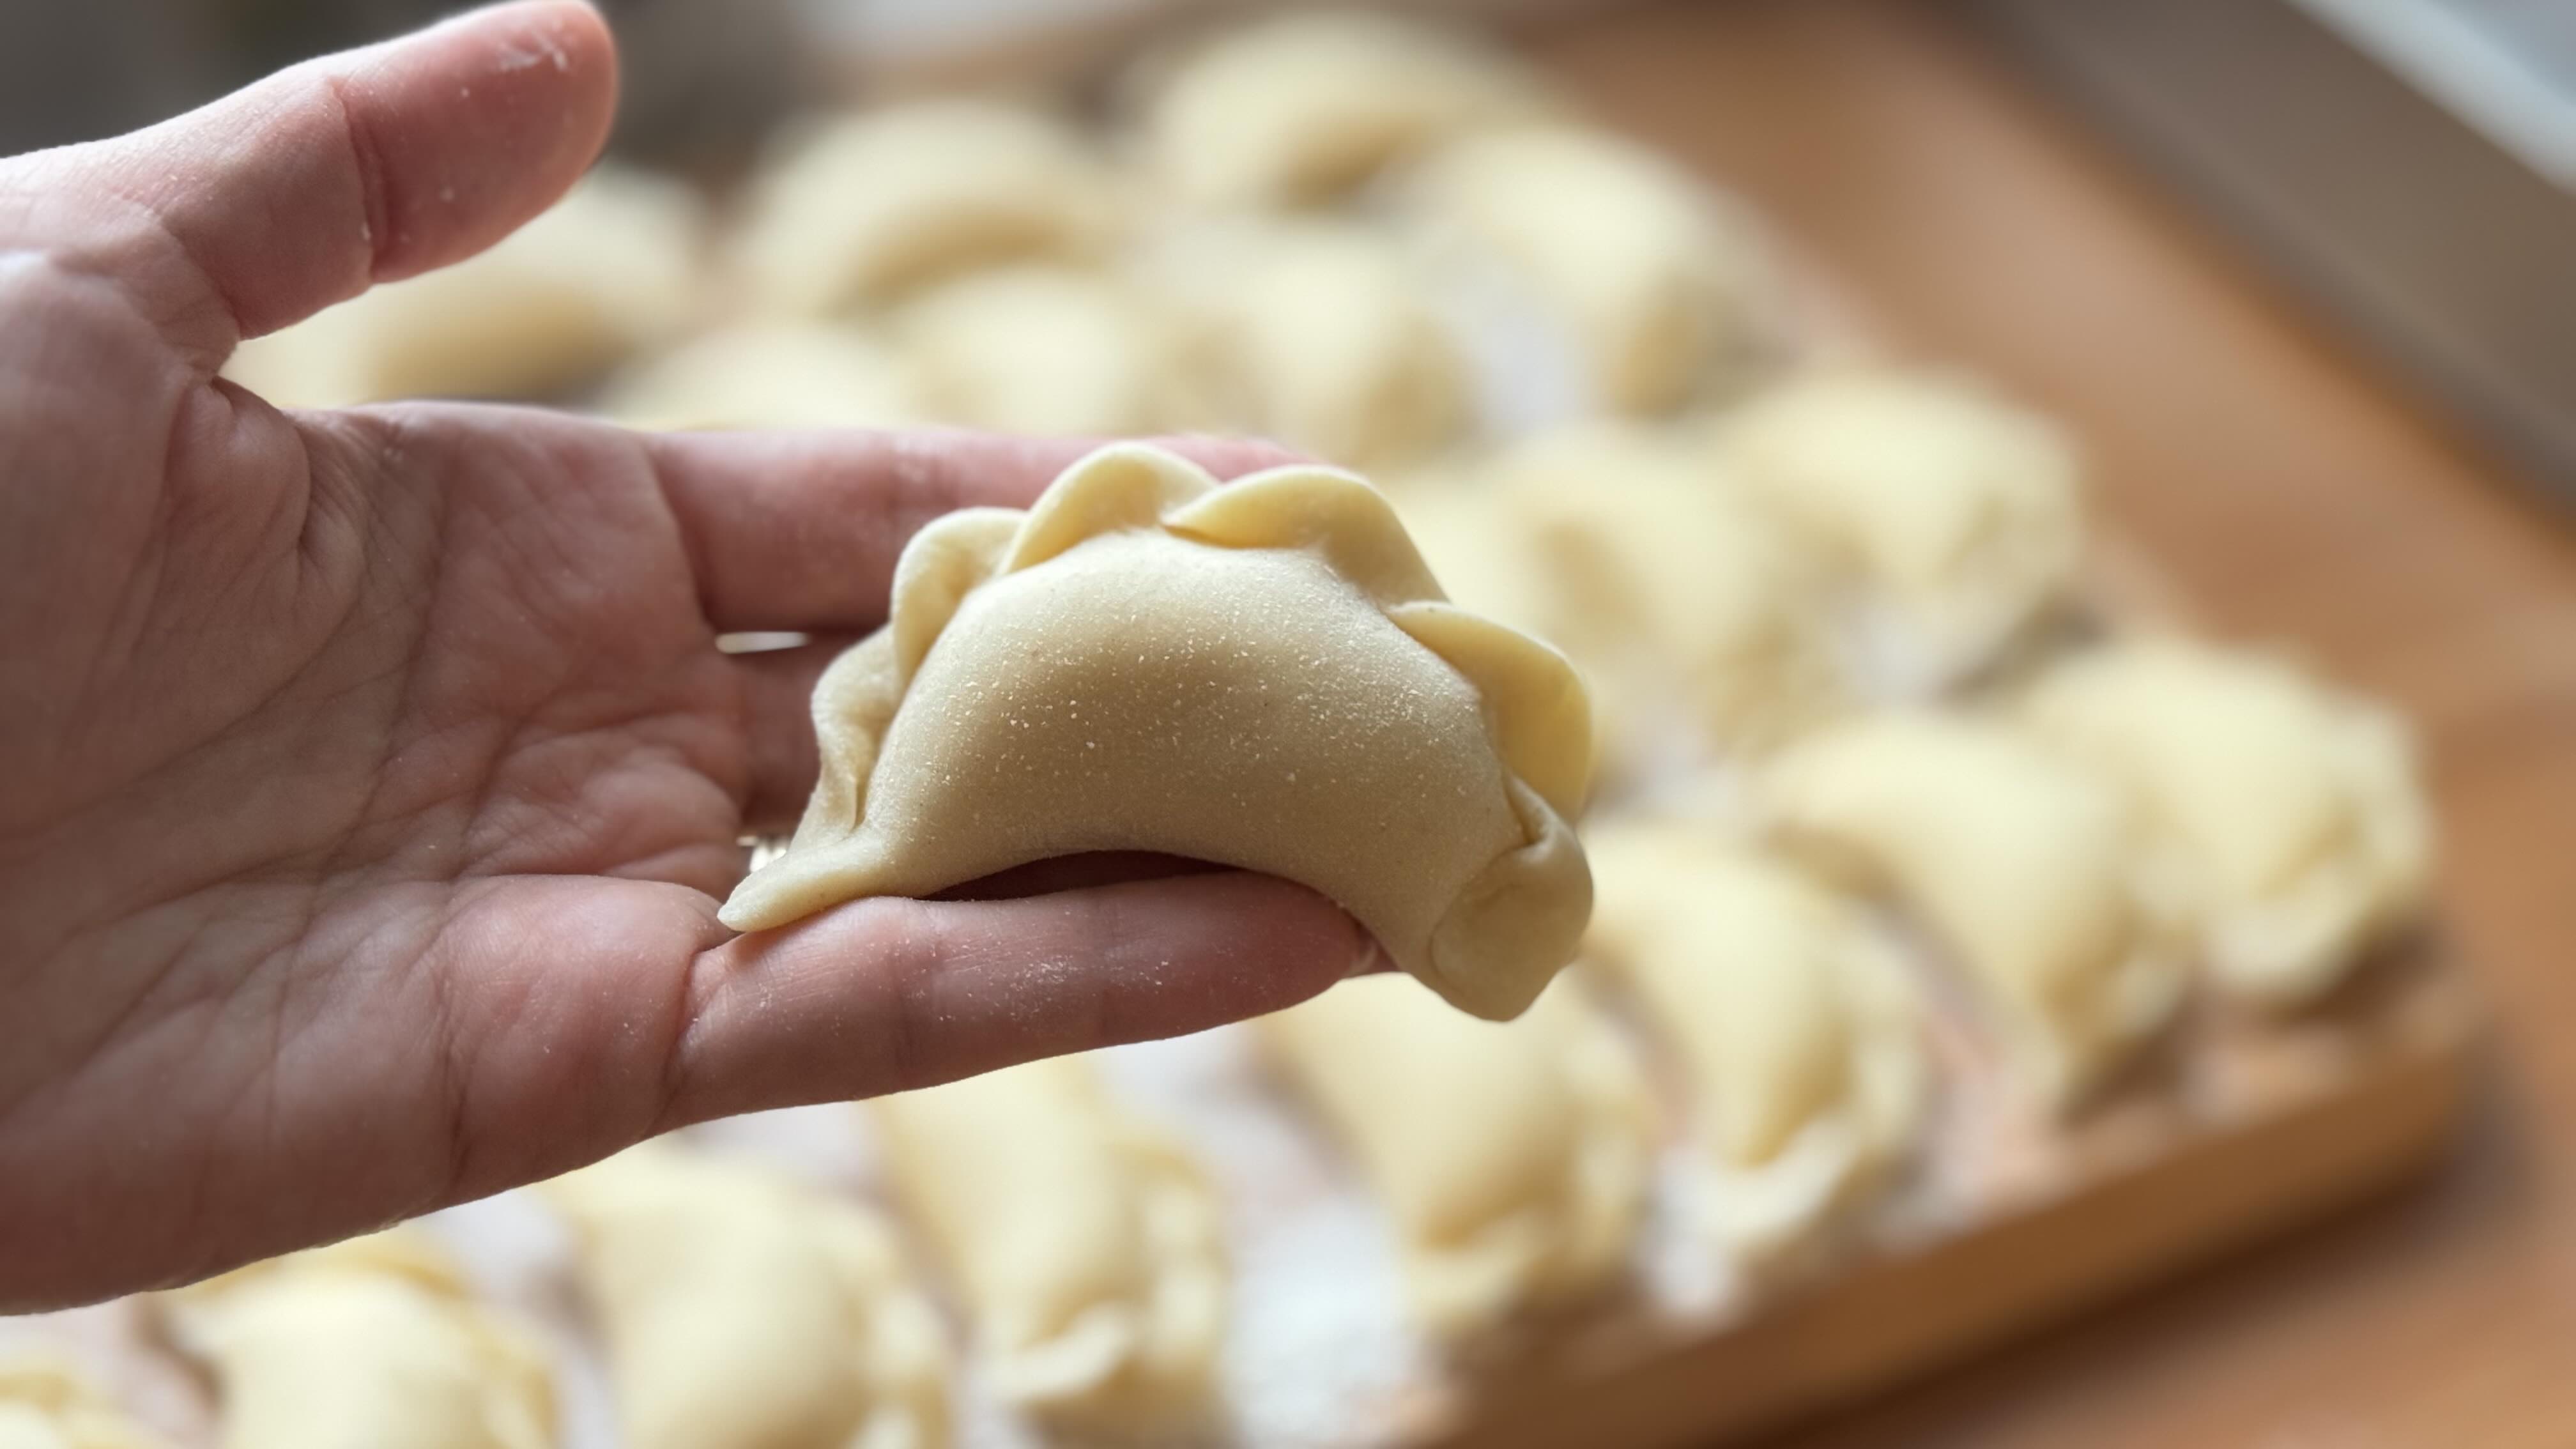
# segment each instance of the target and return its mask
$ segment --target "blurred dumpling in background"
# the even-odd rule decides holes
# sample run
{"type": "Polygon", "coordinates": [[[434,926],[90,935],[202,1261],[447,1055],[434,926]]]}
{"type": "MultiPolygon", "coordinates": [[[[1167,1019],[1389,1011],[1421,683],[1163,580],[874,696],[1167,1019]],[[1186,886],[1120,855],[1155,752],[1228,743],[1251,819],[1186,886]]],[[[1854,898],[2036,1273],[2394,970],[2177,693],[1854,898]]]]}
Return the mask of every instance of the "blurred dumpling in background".
{"type": "Polygon", "coordinates": [[[2147,828],[2160,887],[2197,930],[2209,970],[2221,986],[2257,1001],[2294,1005],[2331,988],[2369,945],[2420,910],[2429,884],[2431,828],[2403,723],[2384,709],[2332,691],[2282,660],[2174,639],[2150,639],[2117,644],[2077,656],[2042,676],[2028,696],[2024,715],[2039,732],[2105,771],[2128,791],[2147,828]]]}
{"type": "Polygon", "coordinates": [[[474,1299],[459,1267],[440,1245],[419,1227],[401,1227],[260,1263],[158,1297],[171,1339],[214,1378],[223,1449],[548,1449],[557,1442],[552,1370],[541,1346],[525,1330],[474,1299]]]}
{"type": "Polygon", "coordinates": [[[893,426],[922,417],[919,385],[906,359],[862,331],[836,324],[782,322],[751,325],[710,333],[622,371],[603,389],[597,411],[628,426],[656,429],[787,428],[893,426]]]}
{"type": "Polygon", "coordinates": [[[1067,267],[1028,265],[978,272],[924,291],[889,318],[889,333],[905,351],[927,416],[947,423],[1019,433],[1124,436],[1164,431],[1196,421],[1198,410],[1177,360],[1178,336],[1172,323],[1126,286],[1099,273],[1067,267]]]}
{"type": "MultiPolygon", "coordinates": [[[[1388,491],[1391,500],[1445,597],[1455,603],[1543,639],[1564,652],[1568,646],[1548,634],[1553,622],[1548,589],[1536,572],[1529,540],[1505,498],[1483,486],[1471,469],[1440,468],[1421,472],[1388,491]]],[[[1576,660],[1592,685],[1589,667],[1576,660]]]]}
{"type": "Polygon", "coordinates": [[[278,406],[325,407],[420,397],[538,399],[559,396],[590,382],[621,361],[680,333],[700,311],[704,207],[686,185],[604,165],[579,182],[554,206],[482,254],[432,273],[384,285],[236,350],[224,374],[278,406]]]}
{"type": "Polygon", "coordinates": [[[1468,1018],[1410,979],[1390,974],[1355,978],[1259,1023],[1265,1043],[1386,1204],[1399,1234],[1406,1292],[1415,1317],[1433,1334],[1454,1339],[1497,1326],[1514,1315],[1603,1291],[1619,1277],[1640,1224],[1656,1135],[1644,1083],[1624,1043],[1573,980],[1559,979],[1517,1020],[1499,1023],[1468,1018]]]}
{"type": "Polygon", "coordinates": [[[581,1281],[605,1344],[623,1444],[635,1449],[935,1449],[948,1442],[948,1360],[943,1328],[904,1272],[891,1231],[876,1213],[751,1163],[732,1161],[665,1143],[648,1143],[549,1183],[543,1193],[571,1221],[578,1246],[581,1281]]]}
{"type": "Polygon", "coordinates": [[[1537,92],[1511,61],[1461,36],[1385,12],[1353,9],[1289,11],[1228,31],[1178,59],[1144,84],[1143,143],[1152,172],[1182,202],[1211,207],[1289,207],[1329,200],[1360,184],[1394,161],[1462,131],[1537,108],[1537,92]]]}
{"type": "Polygon", "coordinates": [[[1660,155],[1610,133],[1571,125],[1518,126],[1468,137],[1431,154],[1406,181],[1403,201],[1436,242],[1462,259],[1487,259],[1531,298],[1582,355],[1595,410],[1629,413],[1656,412],[1681,405],[1754,347],[1764,326],[1758,314],[1769,287],[1762,251],[1748,224],[1709,191],[1660,155]]]}
{"type": "Polygon", "coordinates": [[[955,98],[906,103],[824,121],[751,182],[727,256],[746,303],[770,314],[829,315],[880,305],[910,289],[983,266],[1029,259],[1091,259],[1108,247],[1118,224],[1114,178],[1087,141],[1060,118],[1002,101],[955,98]]]}
{"type": "Polygon", "coordinates": [[[2073,761],[2003,723],[1955,712],[1916,708],[1864,716],[1828,726],[1784,751],[1765,780],[1765,804],[1779,840],[1830,877],[1891,896],[1917,916],[1977,989],[2003,1046],[2034,1095],[2061,1108],[2073,1106],[2170,1018],[2184,986],[2181,959],[2143,887],[2131,814],[2117,792],[2073,761]]]}
{"type": "Polygon", "coordinates": [[[1705,1226],[1738,1263],[1758,1273],[1798,1262],[1887,1186],[1923,1122],[1929,1077],[1915,995],[1892,948],[1853,906],[1789,866],[1694,825],[1632,819],[1602,823],[1585,831],[1596,879],[1596,908],[1583,959],[1621,981],[1640,1003],[1652,1033],[1674,1046],[1688,1075],[1704,1167],[1705,1226]]]}
{"type": "Polygon", "coordinates": [[[1211,364],[1241,405],[1243,425],[1331,463],[1373,468],[1417,459],[1453,441],[1471,420],[1471,378],[1457,342],[1424,300],[1425,280],[1401,247],[1385,233],[1343,220],[1299,219],[1264,229],[1226,249],[1232,265],[1209,281],[1201,304],[1211,364]]]}
{"type": "Polygon", "coordinates": [[[68,1364],[46,1356],[0,1360],[0,1449],[174,1449],[169,1439],[147,1430],[113,1405],[102,1392],[68,1364]]]}
{"type": "Polygon", "coordinates": [[[885,1138],[894,1186],[917,1231],[934,1246],[961,1298],[983,1356],[981,1373],[1006,1403],[1051,1419],[1134,1429],[1182,1426],[1211,1410],[1217,1356],[1223,1342],[1228,1292],[1219,1213],[1209,1182],[1178,1144],[1113,1103],[1090,1062],[1074,1057],[1046,1060],[877,1100],[869,1107],[885,1138]]]}
{"type": "Polygon", "coordinates": [[[1821,621],[1815,578],[1794,537],[1745,501],[1704,454],[1668,432],[1636,424],[1598,421],[1538,435],[1504,450],[1484,470],[1485,494],[1522,537],[1520,568],[1542,636],[1568,650],[1607,695],[1631,702],[1633,719],[1658,701],[1727,749],[1766,748],[1818,718],[1842,693],[1821,621]]]}
{"type": "Polygon", "coordinates": [[[1948,684],[1991,663],[2073,594],[2084,559],[2084,522],[2075,450],[2053,424],[1969,381],[1936,373],[1858,367],[1813,373],[1771,386],[1719,419],[1720,454],[1753,495],[1816,541],[1862,607],[1863,654],[1879,685],[1900,694],[1948,684]]]}

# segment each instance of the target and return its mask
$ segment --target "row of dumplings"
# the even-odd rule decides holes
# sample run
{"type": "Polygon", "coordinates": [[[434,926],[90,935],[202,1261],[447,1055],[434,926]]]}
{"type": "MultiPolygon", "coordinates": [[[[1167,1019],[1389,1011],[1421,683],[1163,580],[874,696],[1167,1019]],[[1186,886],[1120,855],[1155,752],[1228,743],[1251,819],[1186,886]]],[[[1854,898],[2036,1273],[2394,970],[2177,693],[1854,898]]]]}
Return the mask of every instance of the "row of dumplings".
{"type": "MultiPolygon", "coordinates": [[[[2265,1011],[2317,1001],[2420,902],[2426,838],[2400,735],[2386,718],[2269,657],[2144,637],[2073,653],[2006,698],[1860,712],[1818,727],[1764,761],[1724,821],[1677,812],[1612,814],[1586,830],[1599,897],[1579,967],[1508,1024],[1472,1019],[1400,975],[1362,978],[1254,1025],[1267,1055],[1368,1186],[1395,1231],[1406,1299],[1424,1332],[1453,1344],[1615,1286],[1631,1272],[1668,1126],[1651,1079],[1674,1079],[1696,1231],[1755,1285],[1847,1253],[1923,1152],[1941,1082],[1925,1034],[1932,976],[1948,978],[2020,1091],[2044,1113],[2076,1110],[2170,1019],[2196,970],[2221,994],[2265,1011]]],[[[973,1330],[979,1374],[997,1397],[1045,1425],[1136,1431],[1210,1417],[1229,1316],[1228,1219],[1197,1154],[1076,1057],[1033,1064],[869,1104],[893,1194],[973,1330]]],[[[622,1440],[641,1449],[901,1449],[949,1442],[953,1368],[944,1323],[875,1210],[741,1159],[656,1142],[538,1190],[574,1230],[580,1279],[613,1381],[622,1440]]],[[[551,1369],[543,1341],[477,1296],[435,1238],[407,1227],[255,1266],[155,1300],[168,1339],[212,1374],[226,1446],[535,1449],[557,1443],[551,1369]]],[[[59,1371],[0,1370],[0,1444],[125,1449],[154,1442],[59,1371]]]]}
{"type": "Polygon", "coordinates": [[[239,351],[229,374],[279,404],[321,406],[425,396],[583,400],[608,416],[651,427],[878,425],[931,421],[1027,432],[1114,435],[1225,427],[1272,436],[1341,464],[1381,467],[1433,456],[1476,435],[1482,422],[1519,423],[1534,389],[1544,412],[1658,413],[1707,395],[1761,349],[1769,284],[1747,225],[1724,203],[1645,148],[1567,120],[1512,62],[1464,38],[1384,13],[1307,11],[1267,18],[1133,68],[1107,127],[1019,100],[955,97],[901,102],[811,122],[781,138],[770,161],[716,210],[688,185],[603,166],[553,209],[478,259],[373,292],[239,351]],[[1495,351],[1513,378],[1552,356],[1571,377],[1493,381],[1495,351]]]}

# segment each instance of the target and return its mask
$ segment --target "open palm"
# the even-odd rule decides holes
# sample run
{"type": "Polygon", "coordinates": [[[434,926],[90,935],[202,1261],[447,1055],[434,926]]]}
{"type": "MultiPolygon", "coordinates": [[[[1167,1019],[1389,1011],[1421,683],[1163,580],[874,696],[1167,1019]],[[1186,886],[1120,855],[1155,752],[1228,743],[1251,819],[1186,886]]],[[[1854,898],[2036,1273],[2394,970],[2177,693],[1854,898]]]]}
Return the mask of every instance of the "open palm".
{"type": "Polygon", "coordinates": [[[286,415],[214,376],[233,345],[363,289],[484,247],[560,193],[598,147],[615,87],[609,41],[587,8],[545,2],[483,13],[407,41],[302,67],[193,115],[119,140],[0,162],[0,995],[0,1309],[67,1302],[202,1273],[553,1173],[675,1124],[739,1110],[890,1090],[1054,1052],[1192,1028],[1289,1003],[1347,972],[1370,948],[1342,914],[1296,886],[1231,872],[978,903],[863,902],[768,938],[731,938],[713,911],[744,866],[740,835],[790,823],[814,775],[805,693],[838,641],[879,621],[895,551],[926,518],[963,503],[1024,501],[1074,449],[958,435],[643,436],[536,410],[422,404],[286,415]],[[806,649],[728,657],[719,630],[813,631],[806,649]]]}

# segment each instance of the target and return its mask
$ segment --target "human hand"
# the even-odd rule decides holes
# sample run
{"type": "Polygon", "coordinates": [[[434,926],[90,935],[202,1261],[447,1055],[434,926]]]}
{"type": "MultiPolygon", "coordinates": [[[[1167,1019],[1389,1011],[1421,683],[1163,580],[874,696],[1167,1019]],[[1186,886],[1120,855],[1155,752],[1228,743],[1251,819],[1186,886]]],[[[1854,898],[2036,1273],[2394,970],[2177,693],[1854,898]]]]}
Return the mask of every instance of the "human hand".
{"type": "MultiPolygon", "coordinates": [[[[598,17],[577,3],[534,3],[478,13],[408,40],[311,64],[135,136],[0,162],[0,1029],[0,1310],[66,1303],[179,1280],[554,1174],[674,1125],[755,1108],[869,1095],[1114,1041],[1172,1034],[1287,1005],[1347,973],[1373,949],[1347,917],[1302,887],[1232,871],[979,902],[862,901],[769,937],[732,938],[713,913],[745,865],[737,837],[790,824],[815,774],[806,692],[838,645],[879,622],[896,550],[923,521],[964,503],[1026,501],[1078,448],[944,434],[642,435],[538,410],[423,404],[286,415],[215,376],[233,346],[366,288],[470,255],[542,208],[592,159],[613,106],[614,54],[598,17]],[[779,654],[720,654],[719,630],[810,630],[818,642],[779,654]]],[[[1210,444],[1199,456],[1219,470],[1263,459],[1210,444]]]]}

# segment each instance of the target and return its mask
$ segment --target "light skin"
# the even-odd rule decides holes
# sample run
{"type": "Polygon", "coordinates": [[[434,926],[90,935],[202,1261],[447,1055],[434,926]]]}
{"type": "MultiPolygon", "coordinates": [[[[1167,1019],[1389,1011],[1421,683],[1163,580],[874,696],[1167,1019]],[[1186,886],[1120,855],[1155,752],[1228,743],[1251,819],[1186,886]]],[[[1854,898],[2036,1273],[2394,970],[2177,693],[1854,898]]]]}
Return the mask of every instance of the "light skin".
{"type": "MultiPolygon", "coordinates": [[[[614,102],[614,52],[599,19],[582,5],[540,0],[295,69],[189,116],[116,140],[0,161],[0,884],[0,1312],[64,1305],[186,1279],[558,1173],[673,1126],[744,1110],[877,1094],[1065,1051],[1192,1030],[1291,1004],[1374,959],[1366,934],[1318,895],[1236,871],[1114,883],[1005,900],[856,902],[780,932],[735,938],[714,913],[745,864],[738,837],[790,825],[815,774],[805,694],[835,646],[879,623],[897,550],[925,520],[960,504],[1025,502],[1080,446],[949,434],[643,435],[540,410],[437,404],[283,413],[215,375],[234,346],[380,283],[465,258],[546,206],[596,154],[614,102]],[[729,657],[714,639],[739,629],[813,632],[806,649],[729,657]]],[[[1220,473],[1272,461],[1255,447],[1191,445],[1220,473]]]]}

